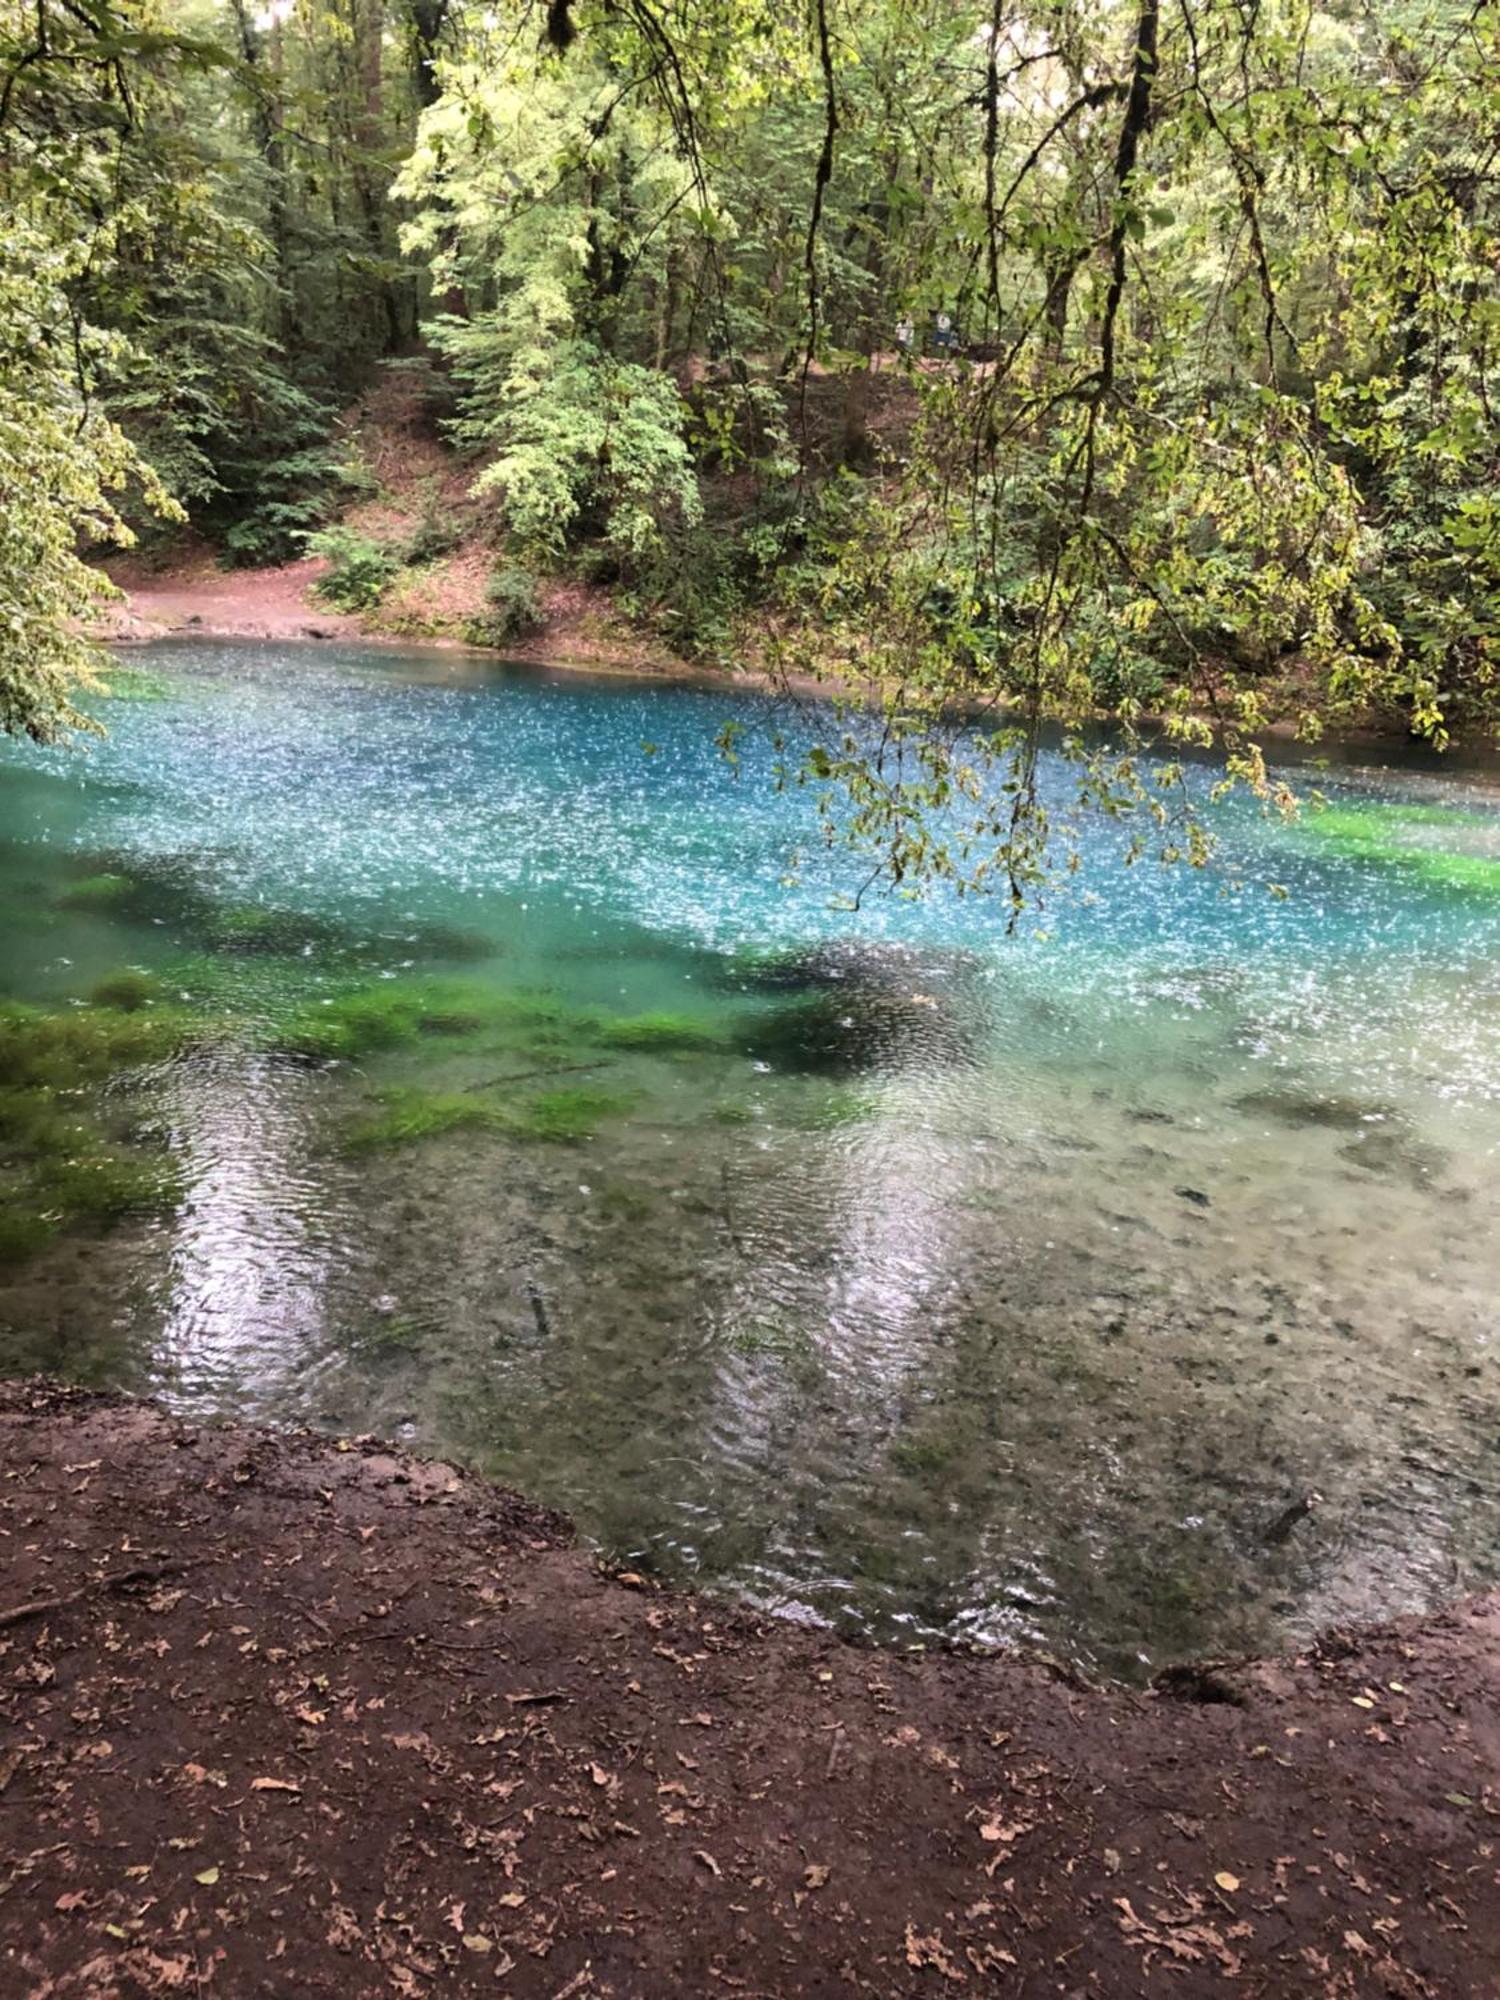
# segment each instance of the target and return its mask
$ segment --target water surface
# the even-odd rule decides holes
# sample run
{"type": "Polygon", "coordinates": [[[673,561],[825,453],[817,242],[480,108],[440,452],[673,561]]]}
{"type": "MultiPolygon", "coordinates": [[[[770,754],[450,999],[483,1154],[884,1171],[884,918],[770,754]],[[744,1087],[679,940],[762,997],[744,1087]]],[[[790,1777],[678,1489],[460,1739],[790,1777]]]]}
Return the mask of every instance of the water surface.
{"type": "Polygon", "coordinates": [[[131,656],[105,742],[79,755],[10,747],[0,760],[4,992],[86,1037],[100,1019],[144,1023],[145,1055],[83,1082],[54,1066],[10,1094],[9,1201],[26,1226],[0,1273],[0,1364],[158,1392],[185,1409],[388,1434],[469,1460],[568,1510],[611,1553],[886,1639],[1029,1640],[1124,1675],[1187,1652],[1273,1645],[1330,1621],[1418,1607],[1494,1577],[1500,1489],[1495,1156],[1500,1130],[1500,814],[1482,786],[1386,772],[1342,772],[1325,818],[1285,830],[1242,803],[1219,812],[1222,865],[1206,872],[1121,866],[1119,828],[1086,828],[1080,876],[1015,938],[996,907],[947,895],[835,907],[859,870],[819,846],[811,797],[769,784],[772,754],[752,728],[737,776],[712,747],[727,715],[757,723],[758,704],[721,694],[501,670],[460,656],[198,644],[131,656]],[[85,1215],[72,1152],[99,1143],[163,1176],[153,1195],[85,1215]],[[41,1090],[94,1137],[46,1137],[51,1164],[26,1178],[41,1090]]]}

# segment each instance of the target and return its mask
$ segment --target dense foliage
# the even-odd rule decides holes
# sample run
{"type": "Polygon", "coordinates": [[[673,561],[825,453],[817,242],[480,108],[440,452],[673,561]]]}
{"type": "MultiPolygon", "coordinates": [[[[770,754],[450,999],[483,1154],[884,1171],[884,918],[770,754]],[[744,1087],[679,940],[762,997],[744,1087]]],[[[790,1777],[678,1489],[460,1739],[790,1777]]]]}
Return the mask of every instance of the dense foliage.
{"type": "Polygon", "coordinates": [[[1434,738],[1494,729],[1500,593],[1494,364],[1500,314],[1500,11],[1450,0],[1052,0],[1024,14],[1004,0],[813,0],[791,13],[747,1],[559,0],[461,8],[449,0],[2,0],[0,14],[0,178],[11,215],[0,287],[4,726],[46,730],[71,717],[66,688],[87,663],[73,632],[88,586],[78,553],[180,503],[233,560],[281,560],[321,533],[338,602],[377,600],[391,557],[335,525],[353,466],[337,415],[383,362],[431,356],[434,417],[471,464],[473,507],[507,584],[496,626],[536,615],[531,575],[563,565],[604,583],[684,650],[871,682],[884,726],[848,716],[797,774],[896,880],[938,872],[1027,894],[1057,836],[1035,792],[1036,748],[1049,724],[1072,742],[1084,798],[1137,819],[1159,853],[1203,851],[1166,778],[1145,786],[1131,754],[1084,749],[1086,725],[1160,715],[1179,737],[1222,741],[1236,773],[1263,785],[1254,733],[1281,718],[1308,733],[1371,712],[1434,738]]]}

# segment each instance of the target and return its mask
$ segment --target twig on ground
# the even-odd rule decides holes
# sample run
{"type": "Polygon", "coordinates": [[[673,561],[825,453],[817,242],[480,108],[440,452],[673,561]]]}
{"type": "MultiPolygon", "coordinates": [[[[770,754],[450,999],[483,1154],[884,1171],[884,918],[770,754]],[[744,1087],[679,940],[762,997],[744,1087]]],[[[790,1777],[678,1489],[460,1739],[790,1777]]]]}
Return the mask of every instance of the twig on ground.
{"type": "Polygon", "coordinates": [[[138,1566],[99,1578],[72,1592],[39,1599],[0,1612],[0,1630],[8,1629],[25,1622],[72,1606],[96,1594],[111,1592],[135,1583],[153,1581],[179,1573],[192,1565],[184,1562],[170,1562],[164,1564],[138,1566]]]}

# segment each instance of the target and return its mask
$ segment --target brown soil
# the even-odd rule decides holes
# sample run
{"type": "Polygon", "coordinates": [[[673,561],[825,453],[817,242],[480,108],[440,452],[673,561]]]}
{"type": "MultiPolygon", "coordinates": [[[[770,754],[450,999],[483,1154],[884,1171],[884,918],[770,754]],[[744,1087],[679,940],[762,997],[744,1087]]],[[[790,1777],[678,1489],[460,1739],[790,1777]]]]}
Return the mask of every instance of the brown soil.
{"type": "Polygon", "coordinates": [[[33,1383],[0,1387],[0,1993],[31,1996],[508,1994],[549,2000],[847,1994],[1479,1996],[1500,1993],[1499,1601],[1473,1601],[1440,1618],[1324,1643],[1287,1662],[1197,1670],[1148,1695],[1088,1688],[1041,1662],[885,1655],[597,1570],[556,1517],[450,1468],[417,1463],[382,1445],[182,1422],[147,1404],[33,1383]]]}
{"type": "Polygon", "coordinates": [[[162,570],[120,561],[109,564],[111,576],[126,593],[125,599],[103,605],[97,636],[116,642],[143,642],[173,633],[277,639],[343,639],[362,636],[361,620],[320,607],[311,596],[312,586],[329,565],[313,558],[275,568],[256,570],[221,570],[209,555],[190,554],[162,570]]]}
{"type": "MultiPolygon", "coordinates": [[[[313,596],[313,586],[329,565],[313,558],[275,568],[224,570],[197,553],[158,569],[113,560],[110,575],[126,591],[125,599],[102,604],[94,636],[115,644],[142,643],[172,635],[243,639],[326,640],[453,646],[464,644],[456,635],[466,619],[482,609],[491,556],[471,546],[399,583],[377,615],[362,617],[328,610],[313,596]]],[[[704,678],[646,636],[625,624],[612,609],[607,593],[577,583],[557,584],[545,591],[541,629],[502,649],[504,658],[530,663],[693,679],[704,678]]]]}

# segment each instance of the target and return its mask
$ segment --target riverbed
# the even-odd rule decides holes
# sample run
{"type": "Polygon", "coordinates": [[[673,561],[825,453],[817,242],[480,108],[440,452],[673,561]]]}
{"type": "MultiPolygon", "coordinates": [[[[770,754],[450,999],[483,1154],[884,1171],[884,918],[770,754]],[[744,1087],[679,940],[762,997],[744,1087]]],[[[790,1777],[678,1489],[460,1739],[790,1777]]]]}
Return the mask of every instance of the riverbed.
{"type": "Polygon", "coordinates": [[[820,843],[812,794],[774,786],[765,702],[732,694],[513,669],[462,655],[182,641],[129,656],[97,746],[0,751],[0,898],[6,930],[0,1138],[7,1179],[0,1365],[158,1394],[181,1411],[385,1435],[472,1463],[572,1515],[610,1557],[887,1641],[1029,1642],[1125,1678],[1189,1653],[1272,1649],[1331,1622],[1418,1610],[1493,1579],[1500,1514],[1500,1381],[1492,1338],[1500,1275],[1500,810],[1481,783],[1353,766],[1319,779],[1330,806],[1284,827],[1244,799],[1211,808],[1220,846],[1212,869],[1125,867],[1120,826],[1085,824],[1080,870],[1012,935],[1000,906],[947,893],[846,903],[864,870],[820,843]],[[714,749],[726,719],[747,725],[737,768],[714,749]]]}

